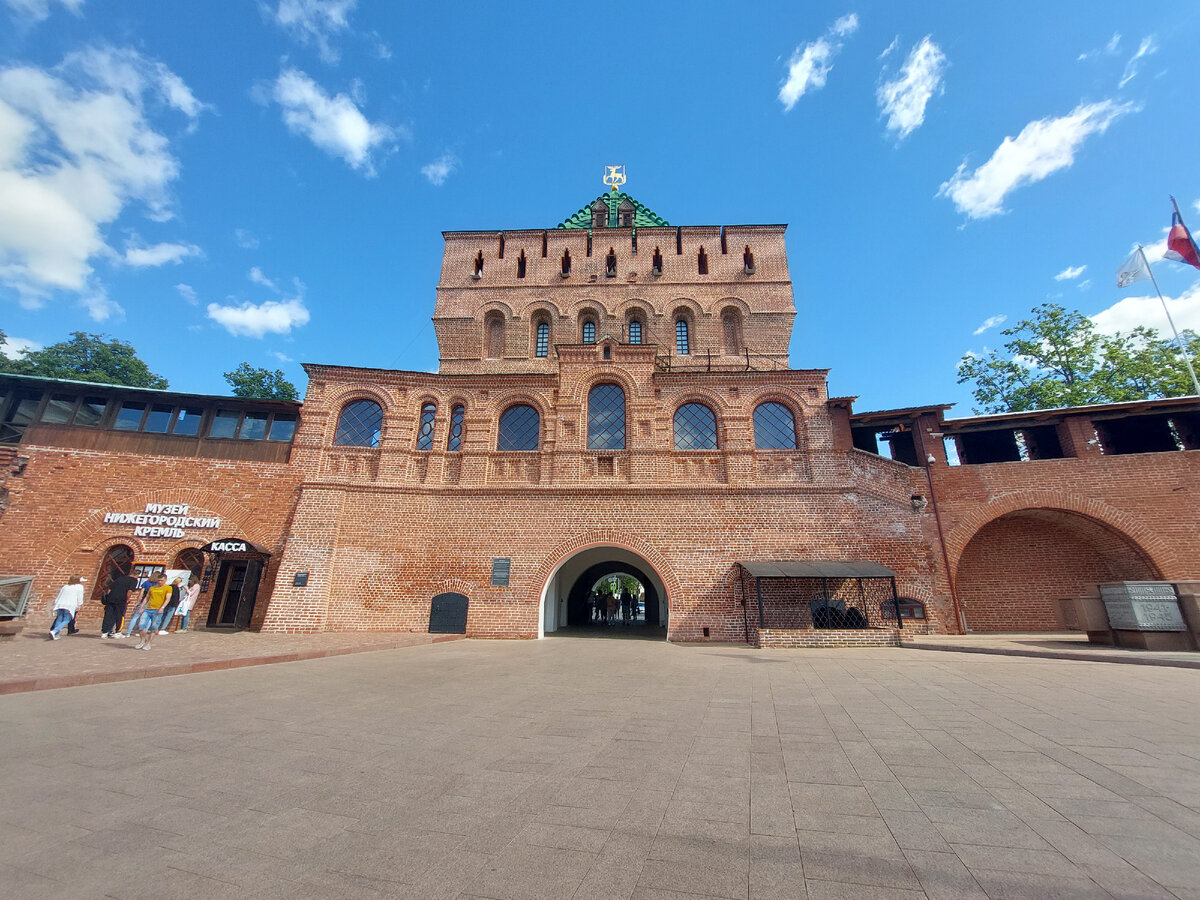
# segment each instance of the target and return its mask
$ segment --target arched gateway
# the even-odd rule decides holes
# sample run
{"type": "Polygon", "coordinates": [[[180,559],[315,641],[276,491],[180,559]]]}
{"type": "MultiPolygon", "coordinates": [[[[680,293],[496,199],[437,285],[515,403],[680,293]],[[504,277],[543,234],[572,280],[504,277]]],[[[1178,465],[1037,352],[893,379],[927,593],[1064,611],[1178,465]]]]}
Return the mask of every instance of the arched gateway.
{"type": "Polygon", "coordinates": [[[585,629],[598,636],[659,635],[666,639],[668,630],[668,592],[662,576],[645,557],[629,549],[613,545],[590,546],[566,557],[551,572],[542,591],[539,620],[539,638],[568,628],[574,633],[585,629]]]}

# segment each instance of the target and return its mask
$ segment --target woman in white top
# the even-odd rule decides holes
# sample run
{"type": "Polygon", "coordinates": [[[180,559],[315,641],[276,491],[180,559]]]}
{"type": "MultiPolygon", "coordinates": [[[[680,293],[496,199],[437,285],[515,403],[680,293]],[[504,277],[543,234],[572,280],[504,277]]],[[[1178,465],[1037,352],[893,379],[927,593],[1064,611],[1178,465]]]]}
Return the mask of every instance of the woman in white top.
{"type": "Polygon", "coordinates": [[[200,593],[200,583],[194,580],[184,591],[184,596],[179,605],[178,609],[178,613],[180,617],[178,632],[186,632],[188,628],[190,613],[200,593]]]}
{"type": "Polygon", "coordinates": [[[84,590],[83,583],[85,579],[77,575],[69,577],[68,584],[61,588],[54,602],[55,619],[48,636],[53,640],[59,639],[61,629],[73,619],[84,601],[84,590]]]}

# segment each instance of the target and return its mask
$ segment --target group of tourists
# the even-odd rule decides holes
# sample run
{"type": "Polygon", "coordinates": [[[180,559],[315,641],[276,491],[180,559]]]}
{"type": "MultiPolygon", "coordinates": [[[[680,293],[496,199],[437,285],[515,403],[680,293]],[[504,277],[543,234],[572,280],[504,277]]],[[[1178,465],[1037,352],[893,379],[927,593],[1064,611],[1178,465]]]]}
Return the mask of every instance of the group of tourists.
{"type": "MultiPolygon", "coordinates": [[[[131,637],[136,631],[139,638],[136,650],[148,650],[156,635],[167,634],[173,617],[179,616],[178,632],[187,632],[191,613],[200,592],[198,580],[185,587],[182,577],[176,577],[168,584],[166,572],[159,572],[140,582],[128,571],[118,573],[101,599],[105,610],[100,635],[102,639],[118,639],[131,637]],[[126,615],[130,603],[135,604],[132,613],[126,615]]],[[[84,602],[84,578],[75,574],[60,590],[53,604],[54,620],[49,633],[50,640],[58,640],[64,627],[70,635],[77,633],[75,619],[84,602]]]]}
{"type": "Polygon", "coordinates": [[[623,589],[616,595],[608,591],[594,592],[589,596],[586,603],[588,613],[587,618],[590,623],[607,625],[620,621],[627,625],[633,623],[639,617],[639,603],[628,590],[623,589]]]}

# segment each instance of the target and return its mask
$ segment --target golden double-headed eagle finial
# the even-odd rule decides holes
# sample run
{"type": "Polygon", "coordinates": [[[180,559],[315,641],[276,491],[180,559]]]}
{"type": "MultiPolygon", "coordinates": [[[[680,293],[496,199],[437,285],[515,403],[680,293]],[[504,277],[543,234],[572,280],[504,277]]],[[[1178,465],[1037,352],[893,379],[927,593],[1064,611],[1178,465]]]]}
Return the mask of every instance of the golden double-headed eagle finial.
{"type": "Polygon", "coordinates": [[[609,186],[612,193],[617,193],[620,187],[625,184],[626,180],[625,169],[624,165],[607,165],[603,181],[607,185],[609,186]]]}

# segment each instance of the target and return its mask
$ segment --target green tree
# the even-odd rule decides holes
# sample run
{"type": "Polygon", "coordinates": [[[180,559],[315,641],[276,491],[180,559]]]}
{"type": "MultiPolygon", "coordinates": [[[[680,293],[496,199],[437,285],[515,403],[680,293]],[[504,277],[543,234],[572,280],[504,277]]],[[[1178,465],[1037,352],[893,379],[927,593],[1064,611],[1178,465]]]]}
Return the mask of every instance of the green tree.
{"type": "MultiPolygon", "coordinates": [[[[1009,339],[1002,351],[992,350],[985,356],[969,354],[958,363],[958,383],[973,382],[977,413],[996,413],[1176,396],[1191,393],[1190,378],[1174,340],[1162,340],[1155,331],[1141,325],[1128,334],[1105,335],[1098,332],[1089,317],[1048,302],[1033,309],[1033,319],[1023,320],[1002,332],[1009,339]]],[[[1191,331],[1184,334],[1193,358],[1200,347],[1200,339],[1191,331]]]]}
{"type": "Polygon", "coordinates": [[[0,371],[49,378],[56,378],[110,384],[163,389],[168,387],[167,380],[151,372],[146,363],[140,359],[132,345],[114,338],[106,339],[105,335],[73,332],[71,338],[36,351],[23,351],[15,360],[0,356],[0,371]]]}
{"type": "Polygon", "coordinates": [[[224,377],[237,397],[264,399],[293,400],[299,399],[299,394],[294,384],[287,380],[282,370],[271,370],[249,366],[248,362],[243,362],[233,371],[224,373],[224,377]]]}

